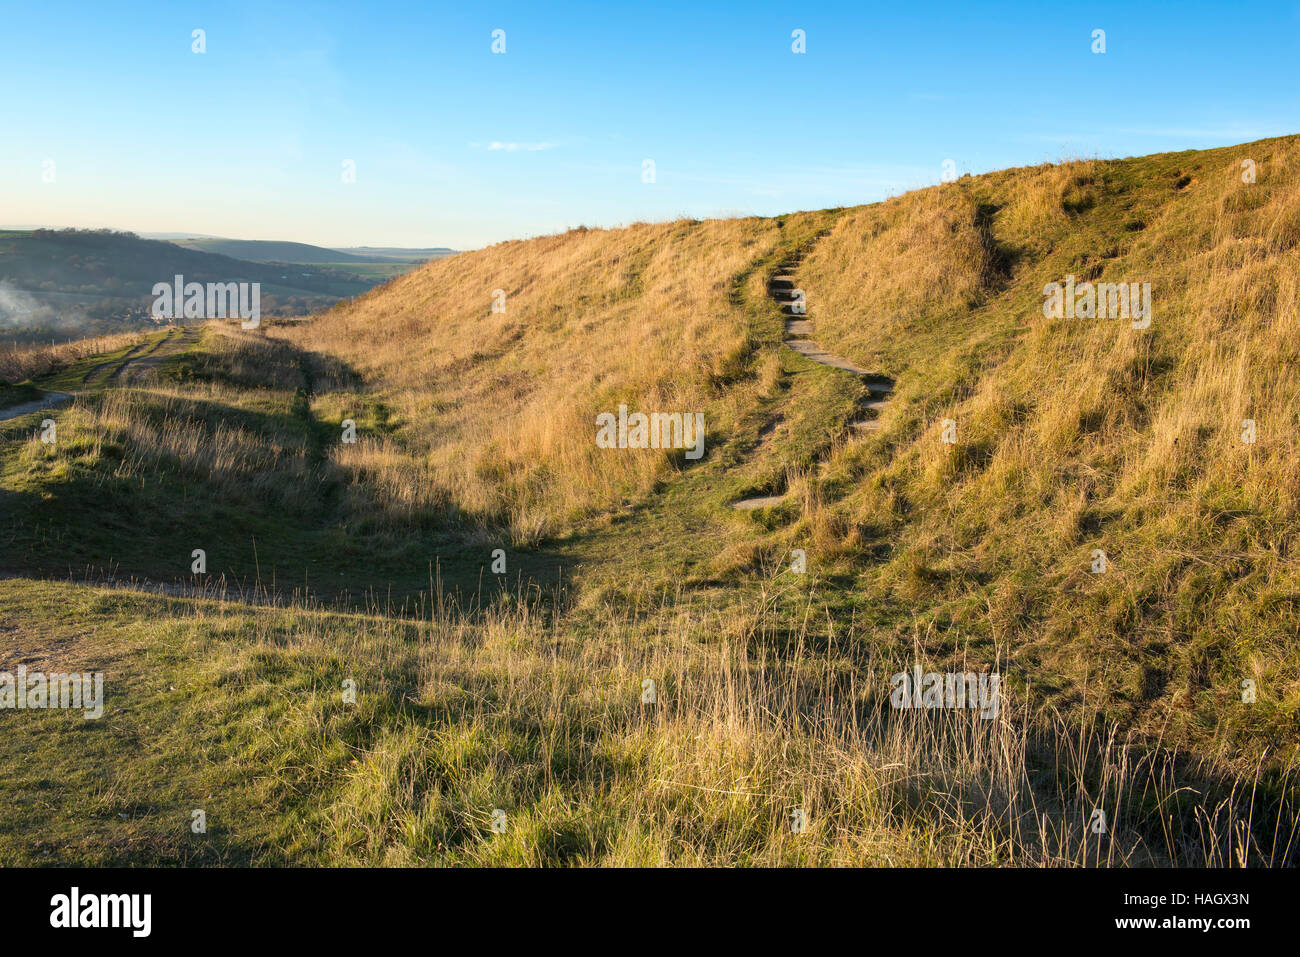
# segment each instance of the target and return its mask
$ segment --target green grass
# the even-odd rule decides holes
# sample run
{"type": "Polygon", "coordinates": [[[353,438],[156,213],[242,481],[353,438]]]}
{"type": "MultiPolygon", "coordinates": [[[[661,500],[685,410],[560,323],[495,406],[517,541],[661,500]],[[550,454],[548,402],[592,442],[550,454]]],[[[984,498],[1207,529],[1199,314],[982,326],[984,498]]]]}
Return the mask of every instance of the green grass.
{"type": "Polygon", "coordinates": [[[146,354],[169,333],[160,333],[142,346],[81,360],[41,381],[43,388],[82,393],[74,409],[55,412],[61,438],[55,446],[43,446],[20,421],[0,422],[0,477],[9,494],[0,569],[137,577],[163,581],[190,581],[191,551],[201,547],[208,555],[207,580],[223,580],[233,587],[261,586],[332,596],[345,593],[361,600],[370,592],[400,600],[429,590],[431,581],[440,577],[448,591],[493,593],[522,576],[544,582],[560,574],[554,557],[544,552],[511,555],[508,580],[490,572],[493,543],[468,541],[465,529],[434,513],[401,530],[374,524],[372,515],[349,508],[345,500],[347,477],[324,461],[327,448],[340,440],[342,418],[352,417],[363,432],[383,432],[387,413],[383,403],[356,391],[334,392],[318,400],[312,391],[312,361],[284,347],[256,347],[255,359],[226,352],[223,339],[209,335],[192,348],[167,358],[155,370],[161,382],[192,390],[185,399],[158,390],[105,388],[129,357],[146,354]],[[200,463],[183,463],[164,449],[143,448],[131,442],[129,427],[100,430],[95,423],[112,397],[122,398],[143,430],[169,430],[207,444],[235,430],[246,444],[276,447],[281,474],[266,471],[261,460],[213,470],[200,463]],[[267,377],[279,377],[275,387],[264,386],[267,377]]]}
{"type": "Polygon", "coordinates": [[[894,713],[852,675],[888,674],[897,665],[872,659],[851,632],[831,651],[811,652],[806,623],[764,612],[761,633],[740,644],[715,642],[745,637],[742,623],[731,619],[630,622],[617,614],[554,614],[522,602],[468,618],[451,609],[413,620],[376,609],[362,613],[153,596],[52,581],[0,580],[5,642],[0,667],[103,673],[106,713],[97,721],[66,711],[0,710],[0,758],[7,768],[0,814],[0,863],[7,865],[578,865],[611,864],[945,865],[1283,862],[1292,816],[1273,830],[1284,781],[1257,777],[1247,798],[1204,769],[1183,769],[1180,781],[1197,789],[1194,801],[1173,791],[1168,765],[1098,734],[1054,741],[1014,730],[1026,715],[990,722],[953,712],[894,713]],[[1086,828],[1091,806],[1107,810],[1111,834],[1099,841],[1086,828]],[[792,807],[805,809],[812,826],[797,835],[787,825],[792,807]],[[658,679],[658,701],[648,706],[639,698],[647,674],[658,679]],[[196,809],[206,814],[206,833],[190,829],[196,809]],[[775,640],[786,628],[798,635],[798,648],[775,640]],[[491,828],[497,810],[507,815],[504,833],[491,828]],[[1036,761],[1031,783],[1021,761],[1036,761]]]}

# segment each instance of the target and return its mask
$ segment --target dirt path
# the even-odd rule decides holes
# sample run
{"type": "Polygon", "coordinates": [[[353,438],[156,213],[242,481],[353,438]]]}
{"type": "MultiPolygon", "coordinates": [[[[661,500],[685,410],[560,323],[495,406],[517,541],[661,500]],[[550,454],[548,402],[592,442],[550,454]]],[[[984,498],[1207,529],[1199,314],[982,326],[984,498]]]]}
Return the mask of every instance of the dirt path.
{"type": "Polygon", "coordinates": [[[72,399],[74,394],[58,392],[45,393],[40,399],[7,407],[0,410],[0,421],[6,420],[55,407],[72,399]]]}
{"type": "Polygon", "coordinates": [[[90,368],[82,378],[81,383],[83,387],[90,386],[96,379],[100,380],[100,384],[106,383],[113,375],[112,369],[128,362],[144,348],[144,343],[131,347],[123,358],[105,361],[90,368]]]}
{"type": "MultiPolygon", "coordinates": [[[[845,357],[828,352],[812,339],[814,323],[807,315],[806,300],[801,290],[796,289],[794,273],[802,256],[795,255],[780,264],[768,282],[768,296],[779,306],[785,319],[783,344],[813,362],[850,373],[862,378],[869,392],[869,398],[858,407],[863,416],[849,424],[854,435],[865,435],[880,429],[879,416],[888,403],[894,384],[888,377],[862,369],[845,357]]],[[[769,507],[782,501],[787,496],[783,493],[778,495],[757,496],[732,503],[732,509],[747,510],[769,507]]]]}
{"type": "Polygon", "coordinates": [[[187,349],[199,341],[200,330],[176,326],[153,343],[142,343],[132,348],[120,359],[105,361],[90,368],[81,381],[82,388],[74,392],[49,392],[37,400],[0,409],[0,422],[60,405],[94,388],[138,381],[165,359],[187,349]]]}
{"type": "Polygon", "coordinates": [[[199,330],[182,327],[174,327],[147,352],[129,357],[108,377],[110,382],[133,382],[142,378],[150,371],[158,366],[164,359],[184,351],[198,342],[200,335],[199,330]]]}

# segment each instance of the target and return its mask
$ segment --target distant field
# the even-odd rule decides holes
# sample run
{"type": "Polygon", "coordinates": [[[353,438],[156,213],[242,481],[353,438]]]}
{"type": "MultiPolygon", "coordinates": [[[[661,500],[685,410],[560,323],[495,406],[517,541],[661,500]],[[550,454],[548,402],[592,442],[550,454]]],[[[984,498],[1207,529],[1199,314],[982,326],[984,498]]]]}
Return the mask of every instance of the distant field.
{"type": "Polygon", "coordinates": [[[395,262],[387,263],[330,262],[313,263],[301,264],[346,271],[358,276],[384,281],[406,273],[417,267],[420,264],[395,262]]]}
{"type": "Polygon", "coordinates": [[[359,257],[375,261],[422,262],[456,254],[456,251],[445,247],[406,248],[392,247],[349,247],[335,250],[348,256],[359,257]]]}

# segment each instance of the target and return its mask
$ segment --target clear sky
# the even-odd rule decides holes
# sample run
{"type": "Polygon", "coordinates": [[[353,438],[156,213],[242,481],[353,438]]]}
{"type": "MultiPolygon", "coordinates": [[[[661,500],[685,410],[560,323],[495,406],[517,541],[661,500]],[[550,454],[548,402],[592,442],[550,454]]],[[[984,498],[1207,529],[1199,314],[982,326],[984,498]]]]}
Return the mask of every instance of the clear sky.
{"type": "Polygon", "coordinates": [[[0,224],[100,227],[349,245],[450,246],[463,249],[582,225],[607,226],[676,217],[763,214],[863,203],[940,180],[945,159],[971,173],[1075,156],[1120,156],[1229,144],[1300,131],[1300,5],[1293,3],[953,3],[663,2],[464,4],[377,0],[351,3],[0,2],[0,224]],[[806,54],[791,52],[795,29],[806,31],[806,54]],[[192,53],[194,29],[206,31],[206,53],[192,53]],[[1105,30],[1106,53],[1091,52],[1096,29],[1105,30]],[[496,29],[505,30],[505,54],[491,52],[496,29]],[[645,159],[655,161],[655,182],[642,182],[645,159]],[[355,162],[356,182],[342,182],[345,160],[355,162]]]}

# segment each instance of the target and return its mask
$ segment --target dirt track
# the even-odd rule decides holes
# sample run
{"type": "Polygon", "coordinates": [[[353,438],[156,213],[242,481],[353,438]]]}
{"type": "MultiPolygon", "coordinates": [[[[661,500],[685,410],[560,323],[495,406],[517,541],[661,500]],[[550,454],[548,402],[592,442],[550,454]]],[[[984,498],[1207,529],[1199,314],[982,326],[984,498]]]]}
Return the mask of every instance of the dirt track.
{"type": "Polygon", "coordinates": [[[99,387],[135,382],[143,378],[163,360],[187,349],[199,341],[200,330],[177,326],[168,330],[166,334],[153,343],[143,343],[130,349],[124,357],[100,363],[90,368],[81,380],[82,388],[74,392],[48,392],[39,399],[0,409],[0,422],[58,406],[83,393],[99,387]]]}
{"type": "Polygon", "coordinates": [[[74,398],[73,394],[57,392],[46,393],[42,398],[30,402],[17,404],[0,410],[0,422],[58,406],[74,398]]]}

